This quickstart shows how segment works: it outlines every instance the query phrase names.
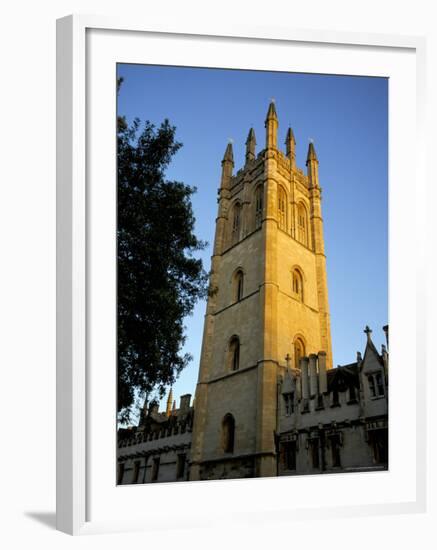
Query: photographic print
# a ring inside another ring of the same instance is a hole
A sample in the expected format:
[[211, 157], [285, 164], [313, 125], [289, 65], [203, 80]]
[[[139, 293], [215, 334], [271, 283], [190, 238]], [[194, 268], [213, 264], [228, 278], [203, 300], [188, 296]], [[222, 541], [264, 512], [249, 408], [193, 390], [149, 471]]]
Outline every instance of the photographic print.
[[389, 327], [388, 323], [388, 82], [387, 78], [203, 68], [117, 64], [117, 412], [117, 485], [131, 484], [360, 472], [388, 470]]

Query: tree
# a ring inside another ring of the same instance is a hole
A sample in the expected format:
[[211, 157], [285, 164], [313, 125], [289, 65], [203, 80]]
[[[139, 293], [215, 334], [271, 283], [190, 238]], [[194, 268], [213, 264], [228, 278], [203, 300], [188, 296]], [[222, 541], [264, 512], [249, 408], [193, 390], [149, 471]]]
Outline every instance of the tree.
[[153, 392], [162, 397], [167, 386], [172, 384], [191, 358], [188, 354], [182, 354], [181, 350], [186, 338], [183, 322], [185, 316], [191, 313], [197, 300], [205, 296], [207, 285], [207, 277], [200, 259], [194, 258], [193, 253], [204, 248], [207, 244], [198, 240], [194, 233], [195, 220], [190, 197], [196, 190], [182, 182], [165, 180], [165, 171], [171, 160], [182, 144], [175, 141], [175, 128], [166, 119], [158, 128], [146, 120], [142, 130], [138, 118], [129, 126], [124, 117], [118, 117], [118, 214], [117, 227], [118, 283], [118, 415], [121, 422], [129, 421], [137, 397]]

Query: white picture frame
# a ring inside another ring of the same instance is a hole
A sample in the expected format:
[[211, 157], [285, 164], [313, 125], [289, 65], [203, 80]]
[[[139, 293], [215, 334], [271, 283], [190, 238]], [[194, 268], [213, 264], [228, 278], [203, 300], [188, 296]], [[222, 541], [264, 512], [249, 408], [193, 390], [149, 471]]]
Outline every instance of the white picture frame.
[[[236, 57], [246, 58], [243, 68], [267, 67], [279, 70], [275, 56], [262, 56], [263, 48], [288, 47], [331, 51], [330, 60], [320, 58], [310, 72], [350, 74], [349, 52], [359, 52], [364, 61], [366, 56], [387, 57], [378, 68], [376, 63], [366, 74], [390, 77], [400, 87], [404, 62], [414, 74], [413, 83], [397, 98], [405, 103], [410, 144], [402, 144], [396, 133], [404, 130], [394, 109], [400, 106], [394, 99], [390, 106], [390, 180], [400, 182], [397, 187], [390, 184], [390, 232], [402, 230], [402, 215], [409, 203], [402, 182], [411, 181], [414, 197], [425, 193], [424, 131], [425, 39], [418, 37], [309, 31], [282, 28], [236, 27], [222, 28], [155, 26], [136, 20], [76, 15], [57, 20], [57, 31], [57, 529], [72, 534], [150, 528], [164, 523], [159, 514], [138, 509], [139, 491], [151, 491], [155, 502], [189, 498], [190, 505], [174, 514], [173, 523], [183, 525], [210, 525], [220, 520], [220, 504], [227, 498], [240, 504], [240, 510], [231, 510], [234, 521], [293, 516], [299, 518], [424, 511], [426, 500], [425, 428], [426, 424], [425, 277], [424, 243], [417, 237], [427, 221], [411, 212], [411, 234], [403, 234], [408, 246], [414, 249], [416, 291], [404, 299], [402, 312], [397, 299], [405, 288], [405, 276], [399, 275], [400, 253], [396, 241], [390, 252], [390, 311], [393, 383], [398, 388], [390, 402], [390, 421], [398, 411], [402, 418], [402, 399], [407, 397], [415, 412], [407, 421], [413, 434], [405, 486], [396, 493], [390, 493], [399, 482], [395, 475], [401, 472], [402, 462], [387, 473], [395, 481], [385, 484], [382, 497], [373, 502], [371, 494], [362, 504], [358, 495], [353, 502], [341, 495], [359, 474], [347, 474], [347, 482], [341, 475], [303, 478], [169, 484], [115, 488], [115, 450], [113, 446], [115, 409], [109, 419], [107, 413], [115, 402], [114, 376], [102, 384], [101, 411], [96, 411], [95, 381], [93, 375], [96, 343], [111, 334], [111, 319], [96, 330], [96, 315], [104, 317], [93, 294], [95, 272], [91, 267], [90, 250], [95, 251], [95, 239], [106, 239], [96, 231], [95, 218], [100, 215], [101, 228], [111, 227], [110, 198], [96, 212], [93, 199], [93, 171], [100, 161], [90, 162], [93, 139], [87, 130], [94, 105], [90, 85], [96, 65], [91, 57], [103, 46], [93, 36], [105, 37], [106, 66], [114, 66], [114, 54], [121, 62], [140, 62], [145, 57], [137, 42], [147, 38], [159, 42], [160, 64], [188, 64], [183, 49], [169, 47], [176, 42], [205, 41], [210, 47], [210, 66], [220, 66], [219, 50], [231, 47]], [[333, 480], [340, 496], [330, 507], [323, 502], [281, 500], [278, 483], [294, 483], [294, 490], [312, 494], [323, 482], [323, 492], [332, 490]], [[108, 138], [99, 151], [112, 171], [104, 175], [113, 178], [116, 162], [104, 156], [109, 149], [114, 151], [115, 129], [109, 137], [103, 126], [98, 131]], [[400, 426], [395, 425], [391, 432], [391, 447], [401, 440]], [[98, 504], [117, 498], [126, 512]], [[115, 293], [114, 278], [110, 278], [100, 292]], [[397, 362], [401, 372], [414, 371], [408, 383], [396, 374]], [[100, 449], [110, 449], [97, 458], [92, 445], [98, 436]], [[115, 99], [115, 86], [102, 102], [102, 109]], [[367, 473], [366, 485], [377, 487], [381, 480]], [[399, 161], [408, 150], [412, 162], [401, 168]], [[408, 332], [397, 322], [404, 314], [409, 316]], [[113, 487], [105, 493], [111, 471], [114, 477]], [[206, 498], [212, 501], [207, 515], [202, 504]], [[246, 53], [256, 47], [257, 57], [249, 60]], [[97, 483], [96, 462], [104, 473]], [[408, 351], [402, 343], [409, 334], [411, 345]], [[107, 83], [103, 71], [98, 79], [102, 87]], [[107, 251], [112, 246], [109, 240], [103, 248]], [[99, 425], [99, 414], [107, 416]], [[98, 70], [106, 71], [104, 62]], [[399, 277], [393, 280], [393, 269]], [[274, 503], [268, 498], [275, 494]], [[107, 123], [114, 126], [114, 118]]]

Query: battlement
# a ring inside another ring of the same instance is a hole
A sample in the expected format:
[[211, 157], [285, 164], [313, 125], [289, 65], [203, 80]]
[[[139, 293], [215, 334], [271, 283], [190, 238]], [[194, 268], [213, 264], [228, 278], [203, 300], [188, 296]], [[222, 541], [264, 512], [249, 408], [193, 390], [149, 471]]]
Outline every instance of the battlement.
[[[158, 404], [151, 405], [146, 412], [143, 411], [138, 426], [126, 429], [118, 429], [118, 447], [121, 448], [170, 437], [192, 431], [194, 415], [194, 402], [191, 406], [191, 394], [186, 394], [181, 396], [179, 409], [175, 409], [175, 401], [171, 412], [168, 406], [166, 411], [160, 413]], [[147, 403], [145, 407], [147, 410]]]
[[190, 407], [186, 414], [182, 415], [174, 414], [160, 422], [151, 417], [146, 418], [143, 425], [126, 430], [120, 429], [118, 432], [118, 448], [128, 447], [142, 443], [170, 437], [192, 431], [194, 412], [194, 408]]
[[229, 176], [229, 189], [232, 189], [243, 183], [249, 172], [252, 176], [261, 168], [263, 167], [267, 153], [276, 159], [279, 171], [288, 177], [292, 174], [297, 180], [300, 183], [307, 187], [309, 186], [308, 177], [305, 173], [304, 170], [296, 166], [292, 159], [279, 149], [275, 150], [273, 153], [263, 148], [254, 158], [247, 160], [244, 165], [233, 174]]

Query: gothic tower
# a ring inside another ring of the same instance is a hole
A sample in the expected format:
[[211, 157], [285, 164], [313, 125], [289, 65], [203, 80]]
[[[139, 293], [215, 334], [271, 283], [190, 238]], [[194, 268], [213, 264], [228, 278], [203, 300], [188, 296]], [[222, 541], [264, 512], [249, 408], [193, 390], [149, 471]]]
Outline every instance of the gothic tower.
[[274, 102], [269, 107], [265, 123], [266, 139], [265, 149], [256, 154], [256, 140], [254, 130], [250, 129], [246, 144], [245, 166], [235, 174], [232, 143], [228, 144], [223, 158], [214, 247], [211, 266], [210, 291], [206, 312], [198, 381], [192, 445], [190, 479], [210, 479], [277, 475], [275, 438], [278, 414], [278, 375], [288, 356], [299, 369], [299, 358], [314, 353], [325, 352], [327, 368], [332, 368], [331, 343], [326, 268], [321, 210], [321, 191], [318, 174], [318, 161], [313, 143], [309, 143], [306, 174], [296, 166], [294, 133], [289, 127], [286, 137], [286, 156], [277, 146], [278, 119]]

